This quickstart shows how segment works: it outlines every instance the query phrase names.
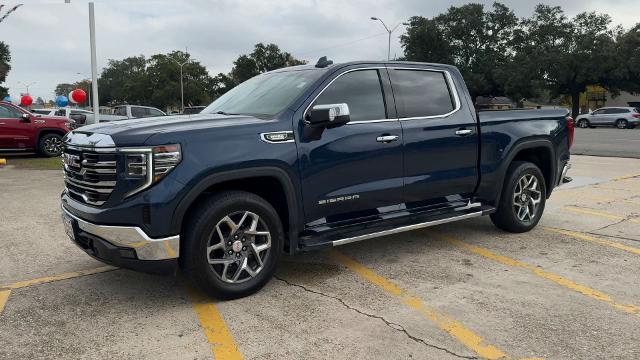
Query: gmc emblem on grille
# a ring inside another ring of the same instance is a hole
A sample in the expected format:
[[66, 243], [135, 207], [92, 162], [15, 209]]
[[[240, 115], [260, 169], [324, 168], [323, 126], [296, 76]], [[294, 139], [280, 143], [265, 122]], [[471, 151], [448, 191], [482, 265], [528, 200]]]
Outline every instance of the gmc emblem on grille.
[[69, 154], [64, 152], [63, 157], [63, 162], [66, 166], [71, 167], [79, 168], [81, 167], [80, 158], [78, 155]]

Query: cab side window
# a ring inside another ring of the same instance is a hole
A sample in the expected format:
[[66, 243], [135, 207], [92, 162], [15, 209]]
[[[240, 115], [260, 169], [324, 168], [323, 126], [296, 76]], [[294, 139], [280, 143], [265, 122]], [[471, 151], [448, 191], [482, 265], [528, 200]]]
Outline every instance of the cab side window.
[[0, 105], [0, 118], [10, 119], [13, 118], [20, 118], [22, 114], [17, 110], [11, 107], [3, 105]]
[[398, 108], [400, 118], [424, 117], [445, 115], [453, 111], [455, 107], [454, 100], [444, 72], [438, 71], [418, 70], [390, 69], [392, 84]]
[[350, 112], [350, 120], [355, 121], [378, 120], [387, 118], [387, 114], [379, 75], [377, 70], [356, 70], [344, 74], [335, 79], [321, 94], [311, 106], [344, 103], [348, 105]]
[[136, 118], [140, 118], [147, 117], [147, 113], [146, 108], [136, 107], [131, 107], [131, 113], [132, 117]]

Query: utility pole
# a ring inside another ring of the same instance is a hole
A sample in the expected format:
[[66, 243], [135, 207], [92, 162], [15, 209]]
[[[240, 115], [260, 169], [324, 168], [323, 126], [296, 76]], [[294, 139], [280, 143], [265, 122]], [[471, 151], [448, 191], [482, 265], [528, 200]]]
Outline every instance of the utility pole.
[[377, 17], [372, 17], [369, 19], [376, 21], [380, 21], [388, 33], [388, 53], [387, 60], [391, 60], [390, 55], [390, 50], [391, 36], [394, 31], [398, 28], [400, 24], [396, 25], [393, 29], [389, 29], [383, 21], [383, 20]]
[[29, 91], [29, 87], [35, 84], [37, 82], [32, 82], [28, 84], [25, 84], [19, 81], [18, 84], [19, 84], [25, 87], [26, 89], [26, 94], [30, 94]]

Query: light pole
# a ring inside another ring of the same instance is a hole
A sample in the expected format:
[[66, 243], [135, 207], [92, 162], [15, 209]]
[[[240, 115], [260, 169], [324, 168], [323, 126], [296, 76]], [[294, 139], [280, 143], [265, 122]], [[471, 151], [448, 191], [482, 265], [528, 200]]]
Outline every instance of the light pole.
[[29, 87], [35, 84], [37, 82], [32, 82], [27, 84], [21, 83], [23, 82], [18, 81], [18, 84], [24, 86], [26, 89], [26, 94], [29, 94]]
[[[188, 59], [182, 63], [172, 58], [170, 59], [175, 62], [180, 68], [180, 77], [181, 97], [181, 110], [183, 114], [184, 112], [184, 96], [183, 77], [183, 66], [188, 63], [191, 59]], [[188, 52], [187, 55], [188, 57]]]
[[398, 28], [400, 24], [396, 25], [393, 29], [389, 29], [383, 21], [383, 20], [377, 17], [372, 17], [369, 19], [376, 21], [380, 21], [388, 33], [388, 60], [390, 60], [390, 50], [391, 36], [394, 31]]

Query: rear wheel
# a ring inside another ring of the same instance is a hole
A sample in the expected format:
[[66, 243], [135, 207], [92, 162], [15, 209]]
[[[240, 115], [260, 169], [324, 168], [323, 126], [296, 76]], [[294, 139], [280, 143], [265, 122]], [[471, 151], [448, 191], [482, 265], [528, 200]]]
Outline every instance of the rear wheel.
[[60, 156], [62, 153], [63, 144], [62, 140], [62, 136], [58, 134], [44, 134], [40, 139], [38, 145], [38, 152], [45, 157], [49, 157]]
[[535, 227], [539, 221], [543, 213], [546, 201], [546, 188], [544, 178], [541, 171], [535, 164], [528, 162], [514, 161], [510, 166], [507, 172], [506, 179], [497, 211], [491, 215], [492, 222], [499, 228], [509, 232], [520, 233], [529, 231]]
[[181, 257], [181, 265], [191, 280], [206, 293], [218, 298], [231, 299], [249, 295], [259, 290], [269, 281], [272, 276], [284, 242], [284, 234], [281, 222], [276, 211], [267, 201], [252, 193], [236, 191], [222, 193], [211, 197], [197, 208], [185, 226], [184, 252]]
[[619, 129], [624, 129], [628, 128], [628, 121], [624, 119], [620, 119], [616, 121], [616, 127]]
[[577, 124], [578, 127], [581, 128], [586, 128], [590, 127], [589, 121], [585, 119], [580, 119]]

